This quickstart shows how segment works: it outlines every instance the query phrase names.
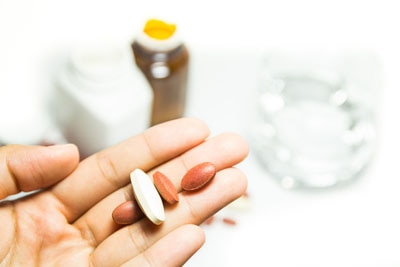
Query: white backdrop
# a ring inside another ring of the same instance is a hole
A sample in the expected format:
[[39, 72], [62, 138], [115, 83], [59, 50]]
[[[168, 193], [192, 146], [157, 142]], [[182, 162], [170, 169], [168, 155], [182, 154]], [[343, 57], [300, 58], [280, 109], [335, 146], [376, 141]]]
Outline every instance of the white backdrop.
[[[261, 52], [275, 46], [315, 46], [334, 47], [343, 46], [373, 48], [382, 59], [385, 85], [381, 88], [379, 132], [380, 140], [376, 160], [368, 174], [355, 184], [339, 190], [316, 193], [292, 192], [283, 190], [262, 169], [251, 153], [247, 161], [239, 165], [248, 175], [251, 206], [249, 211], [229, 214], [238, 220], [238, 225], [231, 227], [218, 223], [204, 227], [208, 237], [205, 246], [188, 262], [186, 266], [272, 266], [276, 267], [297, 266], [385, 267], [400, 266], [400, 183], [398, 167], [400, 96], [400, 43], [398, 36], [400, 21], [395, 1], [288, 1], [185, 1], [90, 1], [0, 0], [0, 133], [26, 141], [35, 140], [46, 123], [46, 113], [42, 108], [46, 94], [51, 90], [48, 80], [49, 73], [58, 61], [52, 57], [60, 50], [72, 44], [109, 41], [130, 42], [147, 18], [156, 17], [177, 23], [182, 36], [192, 51], [192, 72], [187, 115], [199, 116], [208, 122], [213, 132], [232, 130], [247, 136], [246, 125], [250, 120], [251, 98], [257, 86], [257, 74]], [[30, 136], [18, 136], [25, 132]]]

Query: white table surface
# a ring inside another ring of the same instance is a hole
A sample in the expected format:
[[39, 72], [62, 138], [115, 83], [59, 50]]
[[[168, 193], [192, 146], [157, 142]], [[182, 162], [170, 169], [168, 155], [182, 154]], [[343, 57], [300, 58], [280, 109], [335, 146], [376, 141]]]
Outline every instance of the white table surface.
[[[400, 257], [398, 251], [400, 244], [400, 198], [399, 179], [396, 164], [399, 146], [398, 135], [397, 114], [394, 96], [388, 89], [384, 93], [381, 119], [378, 130], [379, 142], [374, 162], [367, 172], [354, 183], [332, 190], [312, 192], [284, 190], [265, 170], [260, 164], [252, 148], [248, 159], [238, 166], [248, 175], [249, 209], [244, 211], [225, 209], [217, 214], [218, 222], [202, 226], [207, 234], [207, 243], [186, 266], [368, 266], [400, 266]], [[259, 58], [256, 53], [233, 54], [229, 51], [222, 51], [204, 53], [197, 58], [198, 65], [193, 79], [189, 113], [205, 119], [216, 133], [226, 130], [238, 132], [247, 137], [250, 145], [254, 146], [248, 132], [252, 121], [250, 109], [254, 108], [253, 90], [257, 87], [257, 75]], [[238, 221], [237, 226], [230, 226], [219, 222], [225, 215]]]
[[[237, 220], [237, 226], [228, 226], [219, 221], [203, 227], [207, 235], [206, 244], [185, 266], [212, 266], [337, 267], [385, 267], [400, 266], [400, 182], [398, 168], [400, 130], [398, 117], [400, 113], [400, 44], [397, 39], [399, 20], [395, 5], [388, 1], [210, 1], [157, 1], [137, 4], [132, 1], [56, 1], [0, 0], [0, 90], [2, 99], [1, 112], [18, 116], [41, 105], [41, 95], [48, 91], [47, 74], [53, 63], [50, 56], [61, 47], [71, 44], [99, 40], [128, 40], [149, 16], [157, 16], [175, 21], [181, 26], [183, 36], [192, 49], [192, 73], [187, 114], [204, 119], [210, 125], [213, 135], [225, 131], [235, 131], [248, 138], [248, 127], [252, 120], [251, 114], [257, 82], [261, 51], [272, 46], [317, 44], [325, 46], [356, 45], [368, 46], [377, 50], [384, 64], [385, 84], [381, 90], [379, 132], [379, 144], [375, 160], [368, 173], [356, 182], [341, 189], [322, 192], [301, 192], [284, 190], [262, 169], [251, 150], [248, 160], [238, 165], [247, 175], [249, 182], [248, 190], [250, 203], [248, 211], [233, 211], [225, 208], [218, 216], [227, 215]], [[26, 96], [16, 101], [15, 95]]]

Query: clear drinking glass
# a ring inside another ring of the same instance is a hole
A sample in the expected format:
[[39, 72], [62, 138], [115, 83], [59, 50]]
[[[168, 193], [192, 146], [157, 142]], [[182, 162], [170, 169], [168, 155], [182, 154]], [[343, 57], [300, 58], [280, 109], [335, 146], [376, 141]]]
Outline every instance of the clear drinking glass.
[[376, 140], [376, 118], [379, 92], [381, 84], [380, 65], [377, 57], [372, 51], [356, 50], [291, 49], [270, 50], [266, 56], [262, 68], [260, 87], [257, 109], [257, 121], [254, 136], [256, 154], [265, 167], [285, 188], [323, 188], [335, 186], [359, 177], [374, 155]]

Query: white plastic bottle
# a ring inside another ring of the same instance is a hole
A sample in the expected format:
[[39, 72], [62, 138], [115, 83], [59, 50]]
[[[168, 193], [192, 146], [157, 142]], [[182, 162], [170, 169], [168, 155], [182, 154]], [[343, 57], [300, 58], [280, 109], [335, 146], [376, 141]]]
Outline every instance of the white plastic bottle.
[[153, 98], [152, 89], [144, 76], [135, 64], [129, 45], [125, 47], [114, 46], [88, 47], [73, 50], [65, 67], [59, 74], [55, 95], [54, 107], [56, 122], [60, 131], [68, 142], [74, 143], [78, 146], [82, 159], [105, 148], [113, 145], [148, 128], [150, 124], [152, 102]]

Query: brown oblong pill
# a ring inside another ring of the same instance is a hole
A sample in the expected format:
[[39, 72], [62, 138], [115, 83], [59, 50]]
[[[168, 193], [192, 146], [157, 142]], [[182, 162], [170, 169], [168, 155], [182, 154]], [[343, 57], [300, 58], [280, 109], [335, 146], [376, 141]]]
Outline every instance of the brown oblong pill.
[[138, 205], [135, 201], [130, 200], [123, 203], [116, 207], [112, 213], [112, 217], [115, 223], [122, 225], [131, 224], [137, 221], [143, 217], [144, 215], [142, 211]]
[[237, 224], [236, 220], [235, 220], [231, 218], [225, 217], [222, 219], [223, 223], [224, 223], [228, 225], [232, 225], [233, 226]]
[[214, 177], [216, 173], [216, 169], [215, 165], [210, 162], [204, 162], [199, 164], [188, 170], [188, 171], [184, 176], [181, 181], [181, 185], [184, 190], [188, 191], [192, 191], [197, 190], [204, 186], [205, 185]]
[[170, 204], [174, 204], [178, 202], [179, 198], [178, 193], [175, 187], [171, 181], [167, 176], [162, 173], [158, 171], [156, 171], [153, 175], [153, 181], [155, 186], [157, 190], [161, 196], [166, 202]]

